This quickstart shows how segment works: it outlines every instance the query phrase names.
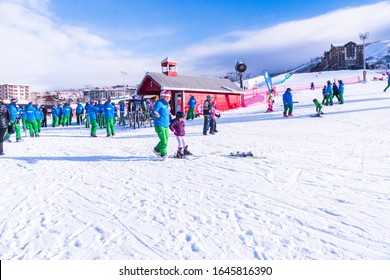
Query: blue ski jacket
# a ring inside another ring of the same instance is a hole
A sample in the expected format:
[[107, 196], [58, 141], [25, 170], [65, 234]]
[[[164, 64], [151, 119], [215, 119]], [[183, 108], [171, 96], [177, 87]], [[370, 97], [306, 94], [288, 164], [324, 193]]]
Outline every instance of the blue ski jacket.
[[110, 103], [105, 103], [104, 106], [104, 115], [106, 119], [113, 119], [115, 116], [115, 107]]
[[53, 107], [52, 110], [52, 117], [54, 118], [58, 118], [59, 117], [58, 108], [57, 107]]
[[63, 109], [63, 115], [66, 116], [70, 116], [72, 113], [72, 108], [69, 106], [65, 106]]
[[32, 104], [32, 102], [30, 102], [27, 107], [26, 110], [26, 119], [29, 121], [36, 121], [35, 113], [35, 109]]
[[90, 118], [91, 122], [93, 120], [97, 120], [97, 115], [100, 111], [100, 108], [97, 106], [95, 106], [91, 104], [89, 105], [88, 106], [88, 114]]
[[[154, 107], [153, 113], [154, 119], [154, 125], [157, 126], [161, 126], [167, 128], [168, 128], [170, 123], [171, 123], [172, 119], [170, 112], [169, 106], [168, 102], [162, 99], [159, 99], [156, 103]], [[159, 117], [158, 118], [155, 114], [156, 111], [159, 115]]]
[[78, 106], [76, 108], [76, 114], [78, 114], [79, 115], [84, 113], [84, 108], [82, 104], [78, 104]]
[[11, 113], [11, 120], [14, 121], [17, 119], [18, 115], [18, 111], [14, 103], [12, 103], [8, 105], [8, 107]]
[[292, 93], [287, 91], [283, 94], [283, 104], [286, 105], [293, 105]]
[[191, 108], [195, 108], [196, 102], [197, 104], [195, 97], [193, 96], [191, 97], [190, 98], [188, 102], [189, 107]]

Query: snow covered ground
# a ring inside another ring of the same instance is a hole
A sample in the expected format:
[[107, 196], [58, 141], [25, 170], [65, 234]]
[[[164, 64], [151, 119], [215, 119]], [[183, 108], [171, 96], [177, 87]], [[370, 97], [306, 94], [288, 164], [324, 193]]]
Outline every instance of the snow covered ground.
[[[359, 259], [370, 260], [390, 260], [390, 91], [383, 93], [386, 81], [370, 81], [365, 84], [346, 85], [345, 104], [324, 108], [325, 115], [321, 118], [308, 117], [316, 111], [311, 99], [322, 98], [321, 90], [294, 92], [294, 117], [283, 119], [279, 100], [274, 113], [265, 114], [266, 104], [224, 112], [218, 122], [218, 134], [202, 136], [202, 119], [186, 122], [188, 144], [191, 151], [200, 157], [190, 160], [170, 159], [161, 162], [151, 151], [158, 140], [153, 128], [117, 130], [115, 138], [106, 138], [103, 130], [98, 131], [98, 138], [90, 138], [88, 129], [75, 126], [62, 128], [44, 128], [40, 138], [24, 137], [24, 143], [5, 143], [5, 156], [0, 157], [0, 259], [49, 260], [122, 260], [126, 259], [149, 260], [225, 260], [229, 259], [304, 260], [312, 259], [331, 260]], [[323, 80], [341, 79], [359, 75], [362, 71], [321, 73]], [[311, 82], [313, 73], [292, 76], [287, 82], [293, 89], [294, 83]], [[251, 158], [231, 158], [226, 155], [237, 151], [252, 151], [255, 156]], [[171, 135], [168, 150], [172, 155], [176, 148], [176, 139]]]

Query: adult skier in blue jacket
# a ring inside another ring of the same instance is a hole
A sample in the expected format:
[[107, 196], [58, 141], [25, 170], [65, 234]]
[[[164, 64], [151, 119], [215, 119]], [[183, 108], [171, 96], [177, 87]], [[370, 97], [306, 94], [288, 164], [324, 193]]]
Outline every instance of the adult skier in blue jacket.
[[52, 117], [52, 127], [57, 127], [59, 124], [59, 110], [55, 104], [52, 109], [52, 113], [51, 111]]
[[167, 151], [169, 131], [169, 125], [172, 120], [169, 103], [168, 103], [171, 97], [171, 90], [163, 90], [160, 94], [160, 99], [156, 103], [153, 111], [155, 131], [160, 139], [159, 143], [155, 146], [154, 151], [155, 153], [165, 159], [167, 156]]
[[97, 133], [98, 126], [97, 121], [97, 116], [100, 111], [100, 108], [94, 104], [97, 102], [91, 101], [87, 109], [89, 117], [91, 124], [91, 137], [97, 137], [96, 133]]
[[115, 134], [114, 124], [115, 120], [115, 109], [114, 105], [111, 104], [111, 100], [109, 99], [105, 102], [104, 107], [104, 109], [103, 109], [106, 125], [107, 137], [114, 136]]
[[[283, 115], [284, 117], [293, 116], [292, 114], [293, 108], [293, 100], [291, 90], [291, 88], [287, 88], [286, 92], [283, 95], [283, 100], [284, 110]], [[287, 113], [288, 111], [288, 115]]]
[[196, 103], [197, 103], [195, 98], [192, 94], [188, 102], [189, 108], [188, 110], [186, 119], [189, 120], [189, 119], [193, 120], [195, 118], [195, 114], [194, 112]]
[[[18, 109], [16, 104], [18, 100], [14, 98], [13, 98], [8, 106], [9, 110], [11, 114], [11, 119], [10, 124], [14, 126], [16, 134], [16, 140], [17, 142], [24, 141], [21, 139], [20, 124], [20, 120], [21, 116], [20, 114], [20, 110]], [[4, 140], [5, 141], [11, 142], [10, 138], [10, 134], [7, 132], [5, 137]]]
[[333, 104], [333, 86], [331, 82], [329, 81], [327, 81], [327, 86], [326, 90], [328, 95], [327, 96], [325, 104], [327, 107], [330, 104], [331, 107]]
[[79, 101], [78, 104], [76, 108], [76, 117], [77, 123], [79, 126], [82, 122], [82, 118], [84, 113], [84, 108], [83, 106]]
[[36, 112], [35, 114], [36, 109], [34, 107], [32, 102], [29, 102], [26, 109], [26, 123], [31, 137], [37, 137], [41, 136], [38, 133], [38, 128], [36, 118]]

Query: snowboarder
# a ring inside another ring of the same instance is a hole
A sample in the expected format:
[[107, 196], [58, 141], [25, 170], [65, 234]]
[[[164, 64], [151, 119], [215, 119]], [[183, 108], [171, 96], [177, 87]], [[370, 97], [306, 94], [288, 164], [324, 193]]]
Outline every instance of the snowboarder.
[[191, 155], [193, 154], [188, 151], [188, 145], [186, 144], [185, 135], [185, 129], [184, 114], [181, 110], [176, 113], [176, 118], [172, 120], [171, 125], [170, 123], [169, 128], [174, 134], [178, 142], [178, 149], [175, 155], [175, 157], [182, 158], [186, 156], [187, 155]]
[[322, 109], [323, 106], [322, 105], [317, 99], [313, 99], [313, 103], [315, 104], [316, 108], [317, 116], [321, 116], [319, 115], [323, 114]]

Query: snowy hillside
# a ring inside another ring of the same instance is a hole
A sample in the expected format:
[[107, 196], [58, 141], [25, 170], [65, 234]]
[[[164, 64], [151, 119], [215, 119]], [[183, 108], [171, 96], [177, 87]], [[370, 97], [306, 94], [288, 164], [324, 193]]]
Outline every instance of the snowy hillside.
[[388, 41], [383, 41], [377, 42], [367, 45], [366, 50], [366, 59], [368, 66], [375, 65], [375, 68], [384, 69], [389, 69], [390, 63], [390, 40], [386, 40]]
[[[382, 92], [387, 82], [370, 80], [377, 73], [369, 72], [369, 83], [346, 85], [345, 104], [324, 107], [325, 115], [321, 118], [310, 117], [315, 111], [312, 98], [321, 99], [321, 89], [294, 91], [294, 117], [282, 118], [282, 108], [278, 102], [274, 113], [265, 114], [265, 103], [224, 113], [218, 122], [216, 135], [202, 136], [202, 118], [186, 122], [188, 148], [197, 156], [186, 160], [176, 159], [160, 160], [151, 152], [158, 140], [153, 128], [117, 130], [115, 137], [107, 138], [104, 130], [98, 130], [98, 138], [90, 138], [90, 129], [76, 127], [44, 128], [40, 138], [23, 137], [24, 143], [5, 143], [5, 156], [0, 157], [0, 258], [15, 260], [162, 260], [235, 260], [308, 260], [312, 259], [333, 260], [357, 259], [370, 260], [390, 260], [390, 104], [390, 92]], [[328, 72], [322, 74], [321, 80], [349, 78], [351, 72]], [[313, 76], [296, 74], [288, 83], [311, 83]], [[237, 151], [252, 151], [255, 156], [246, 158], [230, 158], [229, 153]], [[176, 140], [171, 133], [168, 151], [173, 154], [177, 146]]]

